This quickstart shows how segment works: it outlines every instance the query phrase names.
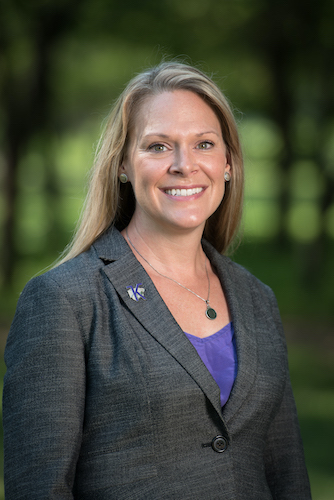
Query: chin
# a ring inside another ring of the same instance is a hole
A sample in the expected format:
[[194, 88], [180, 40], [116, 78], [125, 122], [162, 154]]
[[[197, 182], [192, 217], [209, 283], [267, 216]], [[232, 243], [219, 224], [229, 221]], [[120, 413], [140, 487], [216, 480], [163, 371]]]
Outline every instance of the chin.
[[185, 231], [189, 231], [197, 229], [201, 229], [204, 230], [206, 220], [205, 222], [201, 217], [201, 220], [195, 219], [191, 220], [191, 219], [180, 221], [173, 221], [172, 226], [181, 231], [183, 230]]

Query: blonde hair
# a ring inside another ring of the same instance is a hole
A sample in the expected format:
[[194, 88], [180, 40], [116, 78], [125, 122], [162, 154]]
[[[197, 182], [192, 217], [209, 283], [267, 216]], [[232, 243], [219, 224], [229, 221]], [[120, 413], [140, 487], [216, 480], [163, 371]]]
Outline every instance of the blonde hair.
[[242, 211], [244, 177], [242, 153], [236, 123], [228, 101], [214, 82], [203, 72], [191, 66], [176, 62], [165, 62], [140, 74], [131, 80], [114, 105], [99, 143], [90, 179], [89, 188], [80, 219], [72, 241], [65, 250], [61, 262], [68, 260], [87, 250], [96, 239], [112, 225], [121, 230], [129, 223], [135, 209], [135, 199], [130, 183], [120, 184], [118, 177], [119, 169], [126, 152], [129, 133], [141, 105], [149, 97], [167, 91], [188, 90], [197, 94], [213, 109], [221, 124], [223, 138], [227, 149], [228, 161], [231, 167], [231, 181], [227, 183], [224, 198], [216, 211], [206, 222], [204, 236], [219, 252], [226, 252], [235, 238], [240, 223]]

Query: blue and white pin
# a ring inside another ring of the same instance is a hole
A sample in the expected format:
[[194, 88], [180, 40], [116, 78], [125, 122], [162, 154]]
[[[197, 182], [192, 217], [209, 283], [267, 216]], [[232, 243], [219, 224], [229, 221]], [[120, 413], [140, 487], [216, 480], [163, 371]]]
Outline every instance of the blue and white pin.
[[146, 297], [144, 296], [145, 290], [145, 288], [143, 288], [142, 283], [138, 283], [134, 287], [130, 285], [126, 287], [127, 289], [127, 291], [131, 299], [137, 302], [142, 298], [144, 300], [146, 300]]

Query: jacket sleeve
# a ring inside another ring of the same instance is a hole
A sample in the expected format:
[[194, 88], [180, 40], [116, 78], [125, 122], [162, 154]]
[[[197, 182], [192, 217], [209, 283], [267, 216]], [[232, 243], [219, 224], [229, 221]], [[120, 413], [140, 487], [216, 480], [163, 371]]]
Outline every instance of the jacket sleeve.
[[272, 297], [272, 316], [274, 321], [278, 327], [286, 353], [285, 363], [286, 381], [283, 397], [280, 405], [272, 420], [266, 440], [265, 461], [267, 480], [274, 500], [311, 500], [311, 496], [309, 480], [305, 462], [303, 446], [300, 431], [296, 407], [290, 380], [286, 344], [282, 325], [276, 299], [271, 291]]
[[4, 450], [4, 471], [6, 500], [12, 500], [53, 500], [69, 500], [73, 498], [72, 490], [81, 441], [85, 398], [85, 368], [84, 345], [76, 317], [68, 300], [61, 288], [47, 274], [34, 279], [27, 285], [20, 298], [14, 320], [9, 334], [5, 351], [7, 370], [4, 381], [3, 404]]
[[280, 407], [271, 424], [267, 438], [267, 442], [265, 455], [266, 473], [268, 483], [274, 500], [310, 500], [311, 496], [308, 476], [305, 464], [303, 448], [295, 406], [294, 399], [289, 379], [288, 378], [286, 385], [284, 396]]

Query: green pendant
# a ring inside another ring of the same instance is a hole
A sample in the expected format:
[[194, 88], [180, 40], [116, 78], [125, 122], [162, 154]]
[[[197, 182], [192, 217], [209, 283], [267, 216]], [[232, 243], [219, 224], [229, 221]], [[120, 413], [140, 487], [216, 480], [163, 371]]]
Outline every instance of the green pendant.
[[216, 311], [212, 308], [208, 306], [206, 311], [206, 315], [208, 319], [213, 320], [217, 317], [217, 315]]

